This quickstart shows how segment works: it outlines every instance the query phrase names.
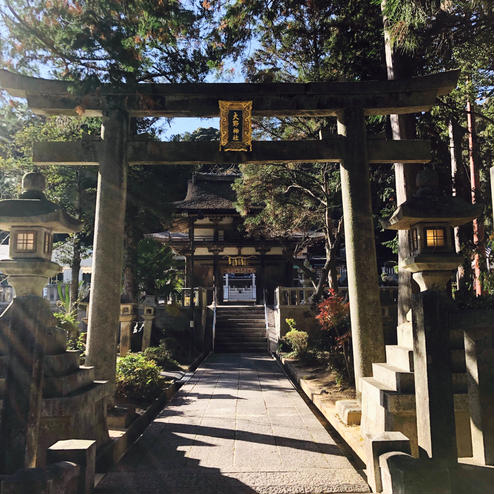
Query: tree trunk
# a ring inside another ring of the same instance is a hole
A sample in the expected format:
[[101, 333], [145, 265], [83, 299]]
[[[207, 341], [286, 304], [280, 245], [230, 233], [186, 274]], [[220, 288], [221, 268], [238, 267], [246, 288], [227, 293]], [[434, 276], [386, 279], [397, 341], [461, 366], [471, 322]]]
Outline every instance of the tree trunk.
[[[468, 98], [467, 105], [468, 144], [469, 156], [470, 175], [471, 187], [471, 198], [472, 204], [476, 204], [479, 200], [479, 190], [480, 184], [478, 166], [477, 145], [476, 140], [475, 117], [472, 110], [472, 102]], [[480, 275], [485, 263], [484, 228], [482, 220], [476, 219], [473, 220], [473, 240], [475, 248], [474, 261], [474, 287], [475, 293], [478, 297], [483, 294]]]
[[[466, 183], [466, 179], [462, 156], [462, 137], [463, 131], [456, 120], [452, 118], [449, 124], [450, 158], [451, 166], [452, 188], [452, 195], [461, 197], [468, 200], [466, 196], [469, 191], [465, 188]], [[464, 227], [454, 227], [454, 241], [456, 253], [460, 253], [464, 238]], [[466, 283], [465, 269], [464, 265], [460, 265], [457, 270], [456, 278], [457, 282], [457, 291], [463, 291], [466, 289]]]
[[[383, 15], [386, 62], [388, 80], [407, 78], [411, 77], [414, 71], [411, 57], [404, 54], [400, 54], [393, 51], [389, 33], [386, 28], [388, 23]], [[416, 189], [415, 181], [418, 169], [416, 165], [397, 163], [394, 163], [396, 196], [398, 206], [410, 198]], [[415, 290], [411, 273], [399, 268], [398, 276], [399, 280], [398, 289], [398, 324], [406, 322], [406, 316], [411, 307], [412, 294]], [[415, 118], [411, 115], [390, 115], [391, 130], [393, 139], [415, 139]], [[398, 235], [398, 254], [399, 266], [409, 253], [408, 232], [399, 230]]]

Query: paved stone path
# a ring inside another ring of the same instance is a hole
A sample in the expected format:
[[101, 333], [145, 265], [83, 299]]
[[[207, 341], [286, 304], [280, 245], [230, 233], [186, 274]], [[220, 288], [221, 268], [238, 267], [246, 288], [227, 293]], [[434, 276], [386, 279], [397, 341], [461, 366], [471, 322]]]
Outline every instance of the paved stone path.
[[163, 411], [159, 415], [115, 469], [106, 475], [95, 491], [100, 494], [158, 494], [280, 494], [357, 493], [369, 492], [367, 484], [357, 472], [281, 371], [275, 361], [267, 355], [233, 354], [220, 354], [209, 357]]

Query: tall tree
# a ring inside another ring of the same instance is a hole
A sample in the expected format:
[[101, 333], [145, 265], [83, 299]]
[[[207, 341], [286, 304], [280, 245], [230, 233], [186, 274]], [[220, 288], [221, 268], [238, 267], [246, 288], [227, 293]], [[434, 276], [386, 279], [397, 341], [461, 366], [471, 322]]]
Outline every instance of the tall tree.
[[95, 82], [108, 82], [116, 84], [160, 79], [171, 82], [184, 82], [199, 79], [208, 71], [208, 64], [215, 56], [215, 49], [211, 46], [201, 42], [212, 14], [203, 6], [196, 6], [191, 2], [135, 0], [122, 1], [118, 0], [5, 0], [0, 7], [0, 17], [8, 36], [4, 37], [1, 45], [4, 62], [10, 69], [17, 71], [39, 71], [49, 69], [54, 75], [77, 81], [85, 81], [90, 85]]
[[[490, 231], [489, 218], [490, 203], [487, 182], [487, 169], [492, 161], [493, 145], [483, 135], [494, 124], [491, 116], [492, 106], [491, 100], [494, 89], [494, 59], [491, 54], [491, 33], [494, 22], [494, 5], [490, 2], [473, 2], [461, 0], [457, 2], [443, 2], [424, 0], [409, 0], [405, 1], [387, 0], [382, 4], [387, 28], [386, 37], [386, 51], [395, 57], [388, 57], [388, 67], [399, 70], [405, 57], [409, 60], [407, 66], [414, 74], [460, 67], [461, 71], [458, 89], [440, 101], [440, 107], [433, 110], [431, 116], [417, 119], [418, 132], [434, 133], [436, 158], [433, 164], [444, 176], [444, 164], [450, 161], [455, 170], [462, 170], [468, 156], [474, 177], [480, 176], [482, 180], [468, 184], [477, 201], [484, 205], [484, 216], [478, 220], [476, 230], [482, 232], [484, 224]], [[464, 254], [472, 250], [475, 259], [483, 259], [484, 245], [480, 233], [473, 242], [469, 240], [463, 243]], [[450, 139], [455, 150], [447, 156], [439, 151]], [[456, 181], [452, 184], [456, 191], [462, 193], [461, 173], [456, 173]], [[466, 122], [481, 121], [482, 133], [476, 133]], [[455, 133], [451, 134], [443, 122], [451, 122]], [[472, 152], [472, 141], [477, 141], [476, 152]], [[476, 281], [477, 293], [480, 293], [480, 283]], [[465, 132], [458, 132], [463, 127]], [[463, 232], [462, 239], [467, 238]]]
[[[284, 242], [291, 236], [297, 235], [300, 239], [291, 254], [293, 264], [298, 266], [312, 283], [315, 289], [313, 301], [318, 301], [325, 286], [338, 290], [336, 263], [343, 237], [343, 220], [341, 214], [341, 199], [339, 195], [339, 176], [337, 167], [333, 164], [298, 164], [289, 166], [269, 165], [258, 166], [254, 165], [241, 165], [242, 177], [235, 185], [237, 193], [237, 207], [246, 216], [245, 225], [249, 234], [267, 238], [277, 238]], [[297, 257], [307, 248], [317, 247], [322, 242], [326, 258], [320, 274]]]

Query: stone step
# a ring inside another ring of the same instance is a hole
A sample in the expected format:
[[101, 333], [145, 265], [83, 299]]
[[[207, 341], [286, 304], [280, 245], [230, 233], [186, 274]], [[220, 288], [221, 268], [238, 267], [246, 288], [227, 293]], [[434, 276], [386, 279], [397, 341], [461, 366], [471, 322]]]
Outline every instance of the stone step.
[[45, 350], [45, 354], [53, 355], [62, 353], [66, 351], [67, 343], [67, 336], [66, 331], [59, 328], [54, 327], [46, 329], [47, 335], [47, 342]]
[[248, 345], [267, 344], [267, 340], [265, 339], [254, 338], [252, 339], [225, 339], [221, 338], [223, 339], [216, 339], [215, 341], [215, 345], [220, 345], [239, 346]]
[[263, 329], [266, 327], [265, 326], [264, 322], [257, 323], [255, 322], [248, 322], [248, 321], [241, 323], [236, 323], [229, 321], [217, 321], [216, 325], [217, 329], [218, 327], [225, 328], [239, 328], [237, 329], [250, 328]]
[[45, 355], [44, 360], [44, 369], [45, 377], [57, 376], [61, 376], [75, 372], [79, 367], [80, 351], [76, 350], [69, 350], [63, 353], [55, 355]]
[[399, 368], [386, 363], [372, 363], [373, 377], [378, 381], [384, 384], [394, 391], [405, 393], [410, 393], [414, 392], [414, 377], [413, 372], [405, 371]]
[[53, 376], [44, 378], [43, 391], [43, 398], [50, 398], [66, 396], [82, 388], [89, 386], [95, 380], [94, 367], [82, 366], [77, 369], [79, 370], [63, 376]]
[[267, 353], [267, 344], [259, 345], [246, 345], [241, 347], [237, 346], [221, 345], [215, 345], [214, 352], [217, 353]]
[[241, 319], [234, 319], [230, 317], [217, 317], [216, 319], [216, 323], [229, 324], [245, 325], [248, 324], [262, 324], [264, 327], [265, 323], [264, 319], [247, 319], [249, 318]]
[[254, 326], [248, 325], [244, 326], [226, 325], [216, 325], [216, 330], [227, 331], [233, 331], [240, 332], [249, 331], [251, 330], [260, 332], [265, 331], [265, 327], [264, 325], [260, 326]]
[[[367, 377], [361, 379], [362, 395], [373, 404], [377, 404], [386, 408], [389, 412], [398, 413], [407, 413], [415, 411], [415, 394], [411, 393], [400, 393], [391, 389], [390, 387], [380, 382], [373, 378]], [[459, 392], [455, 390], [454, 394], [455, 410], [468, 410], [468, 396], [466, 392]]]
[[264, 309], [263, 307], [257, 308], [227, 308], [217, 307], [217, 313], [239, 314], [262, 314], [264, 313]]
[[260, 320], [265, 321], [264, 314], [228, 314], [218, 313], [217, 311], [216, 318], [222, 320], [233, 320], [237, 321], [254, 320]]
[[413, 351], [409, 347], [405, 347], [397, 345], [386, 345], [385, 352], [386, 350], [386, 363], [392, 366], [400, 369], [406, 372], [413, 372]]
[[248, 330], [242, 329], [241, 331], [237, 330], [228, 330], [224, 329], [220, 330], [216, 329], [216, 336], [255, 336], [259, 338], [263, 338], [266, 336], [266, 332], [264, 329], [256, 330], [258, 329]]
[[[373, 378], [387, 388], [393, 391], [396, 391], [403, 394], [414, 393], [414, 376], [413, 372], [404, 372], [403, 370], [384, 363], [373, 363]], [[454, 393], [467, 393], [467, 377], [466, 373], [459, 373], [453, 372], [452, 375]]]

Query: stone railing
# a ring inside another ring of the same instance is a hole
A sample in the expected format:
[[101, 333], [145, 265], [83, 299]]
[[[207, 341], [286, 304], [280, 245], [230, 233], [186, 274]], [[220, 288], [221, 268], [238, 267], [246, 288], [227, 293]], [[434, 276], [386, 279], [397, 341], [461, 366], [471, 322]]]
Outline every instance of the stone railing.
[[314, 292], [314, 288], [310, 287], [277, 287], [275, 290], [275, 307], [286, 306], [292, 306], [305, 305], [310, 303], [310, 299]]
[[[315, 290], [313, 287], [280, 287], [275, 288], [275, 307], [284, 306], [294, 306], [310, 304], [310, 299]], [[384, 305], [390, 305], [396, 303], [397, 299], [397, 286], [380, 286], [381, 300]], [[348, 287], [339, 287], [339, 294], [346, 299], [348, 291]]]

